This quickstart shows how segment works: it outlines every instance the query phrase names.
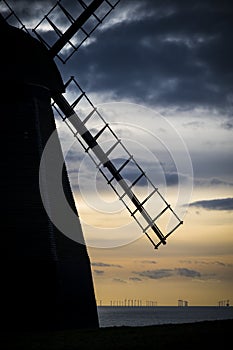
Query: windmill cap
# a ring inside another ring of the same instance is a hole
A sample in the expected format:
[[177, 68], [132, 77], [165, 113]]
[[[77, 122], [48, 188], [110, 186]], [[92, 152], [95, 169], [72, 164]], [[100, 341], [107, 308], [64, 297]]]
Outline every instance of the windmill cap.
[[1, 46], [3, 49], [0, 56], [0, 77], [1, 85], [27, 84], [38, 85], [43, 86], [48, 89], [52, 94], [64, 91], [64, 85], [59, 71], [54, 61], [50, 56], [49, 52], [44, 45], [27, 33], [22, 30], [7, 24], [3, 18], [5, 24], [0, 27], [5, 30], [1, 38]]

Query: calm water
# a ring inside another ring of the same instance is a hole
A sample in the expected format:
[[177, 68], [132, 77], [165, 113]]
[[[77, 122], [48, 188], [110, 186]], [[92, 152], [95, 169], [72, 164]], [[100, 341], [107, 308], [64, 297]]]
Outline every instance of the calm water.
[[98, 310], [100, 325], [102, 327], [125, 326], [142, 326], [163, 324], [176, 323], [186, 323], [210, 320], [233, 319], [233, 307], [204, 306], [196, 306], [194, 307], [190, 306], [186, 307], [168, 306], [144, 307], [122, 307], [100, 306]]

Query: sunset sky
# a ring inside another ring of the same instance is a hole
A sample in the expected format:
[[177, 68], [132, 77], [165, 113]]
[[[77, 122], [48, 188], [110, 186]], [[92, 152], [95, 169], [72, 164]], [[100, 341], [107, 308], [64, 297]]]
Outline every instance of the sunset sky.
[[[66, 159], [79, 214], [91, 261], [97, 302], [108, 304], [114, 300], [136, 299], [156, 301], [158, 305], [177, 305], [177, 299], [187, 300], [190, 305], [217, 305], [220, 300], [228, 300], [233, 304], [233, 160], [232, 152], [233, 140], [233, 44], [232, 40], [233, 26], [233, 7], [231, 1], [192, 1], [121, 0], [119, 4], [65, 65], [56, 60], [65, 82], [73, 74], [92, 102], [99, 109], [146, 173], [185, 221], [168, 239], [166, 245], [154, 251], [153, 247], [101, 177], [94, 165], [80, 146], [74, 143], [67, 129], [58, 119], [57, 123], [63, 144], [70, 144]], [[35, 26], [56, 1], [50, 0], [24, 0], [12, 1], [8, 1], [29, 30]], [[63, 4], [74, 14], [77, 1], [65, 0]], [[43, 36], [50, 40], [49, 27], [43, 26]], [[64, 24], [59, 15], [56, 20], [63, 29]], [[70, 99], [76, 95], [75, 90], [70, 90]], [[146, 186], [141, 186], [140, 191], [147, 190]], [[85, 107], [80, 105], [80, 114]], [[130, 182], [130, 174], [125, 175]]]

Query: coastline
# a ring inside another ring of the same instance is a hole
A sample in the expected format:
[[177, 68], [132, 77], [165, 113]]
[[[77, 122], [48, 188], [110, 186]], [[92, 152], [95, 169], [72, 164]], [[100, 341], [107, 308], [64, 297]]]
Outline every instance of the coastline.
[[65, 350], [97, 350], [132, 349], [138, 349], [136, 350], [151, 348], [158, 350], [167, 350], [169, 346], [175, 347], [176, 345], [179, 349], [202, 349], [213, 346], [222, 346], [232, 339], [233, 319], [227, 320], [220, 320], [178, 324], [173, 324], [133, 327], [109, 327], [94, 329], [30, 332], [9, 332], [5, 333], [1, 332], [1, 345], [3, 349], [28, 350]]

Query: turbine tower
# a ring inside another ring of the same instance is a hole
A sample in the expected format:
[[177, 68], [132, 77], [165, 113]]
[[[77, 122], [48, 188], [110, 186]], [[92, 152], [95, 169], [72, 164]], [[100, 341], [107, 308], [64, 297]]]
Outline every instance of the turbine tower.
[[[57, 180], [57, 173], [49, 170], [64, 162], [62, 151], [54, 119], [54, 112], [61, 118], [75, 138], [89, 155], [109, 185], [156, 249], [162, 244], [166, 244], [166, 238], [180, 226], [182, 222], [165, 199], [99, 112], [73, 76], [65, 84], [54, 60], [55, 56], [65, 64], [119, 2], [115, 0], [94, 0], [87, 3], [81, 0], [74, 1], [77, 7], [76, 15], [71, 14], [65, 1], [58, 1], [33, 30], [32, 36], [6, 1], [2, 0], [2, 16], [0, 23], [2, 47], [3, 51], [0, 58], [1, 84], [4, 88], [0, 105], [1, 115], [4, 125], [2, 144], [4, 150], [2, 178], [4, 203], [7, 203], [7, 210], [3, 217], [4, 234], [2, 238], [1, 273], [2, 278], [1, 299], [1, 314], [7, 329], [72, 328], [98, 327], [98, 318], [89, 258], [65, 165], [62, 172], [62, 183], [66, 199], [75, 216], [71, 226], [68, 218], [64, 217], [56, 193], [50, 189]], [[158, 223], [161, 217], [168, 212], [174, 217], [175, 224], [169, 231], [164, 233]], [[67, 237], [53, 220], [54, 216], [60, 217], [76, 236], [74, 240]], [[138, 197], [135, 190], [140, 181], [146, 181], [150, 190], [144, 199]], [[51, 135], [53, 135], [53, 158], [43, 157], [43, 152]], [[123, 175], [133, 163], [137, 174], [130, 185]], [[65, 92], [71, 84], [77, 89], [77, 96], [74, 101], [69, 101], [65, 96]], [[158, 198], [161, 204], [154, 215], [149, 212], [145, 205]], [[91, 108], [87, 115], [81, 116], [78, 112], [78, 106], [85, 100]], [[95, 135], [87, 125], [94, 117], [102, 126]], [[43, 25], [50, 26], [53, 36], [49, 42], [44, 36]], [[100, 139], [107, 135], [111, 140], [111, 146], [106, 150]], [[56, 23], [56, 18], [62, 15], [67, 23], [65, 30]], [[122, 163], [117, 167], [114, 156], [117, 149], [122, 155]], [[12, 18], [16, 20], [21, 29], [10, 25]], [[42, 194], [39, 187], [39, 167], [42, 187]]]

